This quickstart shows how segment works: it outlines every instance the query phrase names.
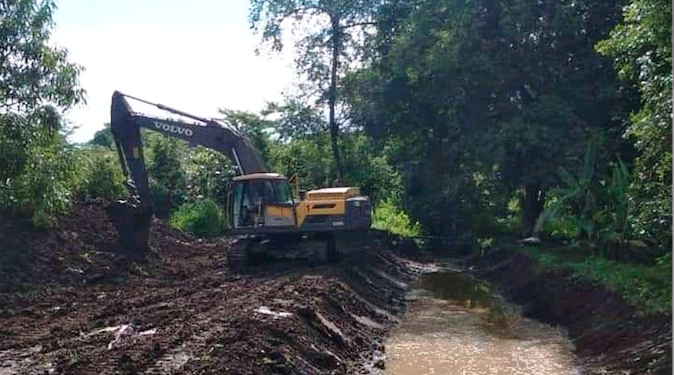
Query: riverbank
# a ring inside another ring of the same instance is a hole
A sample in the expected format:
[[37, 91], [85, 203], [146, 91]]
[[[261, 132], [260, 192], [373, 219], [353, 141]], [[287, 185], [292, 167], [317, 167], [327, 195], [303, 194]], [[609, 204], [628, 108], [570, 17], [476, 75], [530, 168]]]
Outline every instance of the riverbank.
[[491, 252], [486, 256], [468, 261], [466, 265], [471, 268], [472, 274], [493, 284], [505, 298], [522, 306], [524, 315], [542, 322], [563, 327], [575, 345], [575, 352], [588, 374], [672, 374], [672, 315], [667, 313], [649, 311], [628, 301], [618, 293], [589, 278], [580, 277], [573, 269], [564, 267], [552, 268], [541, 267], [541, 261], [524, 249], [505, 249]]

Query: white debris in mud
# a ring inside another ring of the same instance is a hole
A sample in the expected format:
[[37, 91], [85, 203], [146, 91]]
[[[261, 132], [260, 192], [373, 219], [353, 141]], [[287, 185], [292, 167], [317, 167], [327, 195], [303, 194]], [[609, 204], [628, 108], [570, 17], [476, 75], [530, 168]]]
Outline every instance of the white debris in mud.
[[131, 324], [121, 324], [121, 325], [105, 327], [85, 334], [81, 334], [82, 336], [87, 337], [98, 335], [104, 333], [115, 333], [114, 339], [108, 344], [107, 349], [110, 350], [114, 348], [119, 346], [124, 339], [131, 337], [151, 336], [157, 333], [157, 329], [155, 328], [138, 332]]
[[379, 323], [378, 323], [367, 317], [358, 315], [351, 313], [349, 313], [350, 316], [359, 323], [368, 327], [382, 330], [386, 328], [387, 327], [383, 325]]
[[284, 311], [279, 312], [273, 311], [266, 306], [261, 306], [255, 310], [255, 312], [267, 315], [270, 315], [283, 318], [288, 317], [292, 315], [292, 313], [288, 312], [282, 312]]

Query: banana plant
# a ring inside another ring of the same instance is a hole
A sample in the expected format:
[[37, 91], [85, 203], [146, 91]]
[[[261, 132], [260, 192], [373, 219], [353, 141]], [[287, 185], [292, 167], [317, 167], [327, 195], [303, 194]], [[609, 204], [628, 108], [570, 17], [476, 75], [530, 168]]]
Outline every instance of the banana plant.
[[631, 175], [625, 163], [619, 157], [615, 165], [613, 166], [611, 183], [606, 190], [608, 200], [606, 210], [611, 215], [611, 223], [605, 230], [610, 238], [624, 243], [629, 232], [629, 220], [633, 211], [634, 206], [629, 193], [632, 181]]
[[595, 164], [597, 151], [596, 146], [590, 144], [587, 148], [583, 160], [583, 165], [579, 174], [575, 175], [562, 167], [559, 168], [558, 174], [563, 186], [555, 190], [560, 197], [559, 199], [550, 204], [548, 208], [544, 211], [537, 223], [537, 230], [541, 230], [546, 221], [556, 217], [560, 211], [567, 207], [571, 207], [570, 213], [579, 229], [578, 235], [585, 233], [592, 241], [595, 233], [595, 225], [591, 215], [597, 208], [597, 197], [592, 185], [595, 179]]

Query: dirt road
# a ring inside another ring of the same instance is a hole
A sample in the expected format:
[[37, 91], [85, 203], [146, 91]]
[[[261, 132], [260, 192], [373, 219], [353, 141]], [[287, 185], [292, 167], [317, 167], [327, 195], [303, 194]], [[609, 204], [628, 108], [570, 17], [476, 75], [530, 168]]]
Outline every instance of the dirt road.
[[403, 308], [404, 293], [413, 272], [381, 243], [348, 257], [338, 265], [314, 267], [301, 263], [285, 263], [252, 270], [244, 275], [231, 274], [225, 267], [225, 241], [205, 243], [173, 231], [158, 221], [154, 221], [150, 243], [153, 250], [147, 263], [139, 264], [123, 261], [115, 244], [116, 234], [105, 218], [99, 202], [78, 206], [70, 215], [60, 218], [58, 229], [39, 232], [24, 230], [5, 216], [0, 223], [0, 244], [4, 259], [0, 269], [0, 374], [32, 374], [55, 373], [82, 374], [203, 374], [207, 373], [246, 374], [314, 374], [367, 373], [371, 367], [379, 364], [383, 337]]

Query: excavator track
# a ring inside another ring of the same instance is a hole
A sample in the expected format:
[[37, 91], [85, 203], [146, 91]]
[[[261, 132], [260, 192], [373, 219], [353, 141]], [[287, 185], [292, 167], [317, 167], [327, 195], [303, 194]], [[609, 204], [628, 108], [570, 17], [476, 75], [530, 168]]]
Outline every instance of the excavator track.
[[320, 265], [338, 262], [345, 255], [352, 252], [367, 249], [375, 244], [376, 233], [364, 230], [360, 231], [317, 233], [300, 236], [243, 236], [236, 239], [232, 242], [227, 254], [227, 263], [230, 270], [237, 272], [272, 261], [277, 262], [291, 259], [295, 260], [299, 259], [307, 261], [313, 265]]

